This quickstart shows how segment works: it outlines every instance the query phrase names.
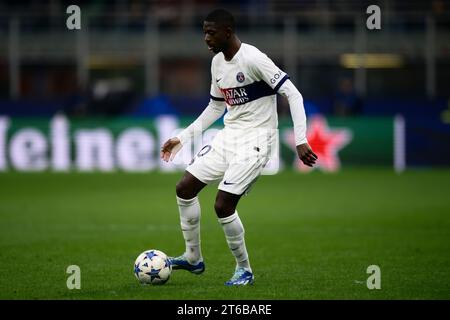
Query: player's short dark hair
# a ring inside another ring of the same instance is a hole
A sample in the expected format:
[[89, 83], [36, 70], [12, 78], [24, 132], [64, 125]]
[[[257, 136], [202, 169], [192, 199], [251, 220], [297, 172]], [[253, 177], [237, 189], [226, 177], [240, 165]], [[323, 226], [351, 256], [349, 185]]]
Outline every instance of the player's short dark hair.
[[217, 24], [222, 26], [229, 27], [233, 30], [235, 29], [235, 20], [232, 14], [229, 12], [223, 9], [217, 9], [215, 10], [214, 10], [208, 14], [204, 21], [211, 22], [213, 22]]

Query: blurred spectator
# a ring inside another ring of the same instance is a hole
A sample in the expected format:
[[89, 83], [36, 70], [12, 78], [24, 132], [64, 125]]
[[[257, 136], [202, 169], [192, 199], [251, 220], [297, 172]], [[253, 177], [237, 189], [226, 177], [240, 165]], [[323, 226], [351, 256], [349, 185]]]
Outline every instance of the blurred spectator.
[[360, 114], [362, 105], [361, 100], [356, 93], [354, 89], [353, 82], [348, 78], [344, 78], [339, 81], [338, 87], [338, 91], [335, 96], [333, 104], [333, 110], [335, 115], [340, 116], [347, 116]]
[[126, 78], [113, 78], [111, 79], [102, 79], [95, 82], [89, 93], [88, 106], [88, 113], [94, 115], [103, 115], [116, 116], [128, 111], [131, 107], [135, 99], [135, 94], [130, 79]]
[[440, 0], [434, 0], [432, 3], [432, 11], [436, 17], [437, 16], [442, 15], [445, 11], [445, 6], [444, 1]]
[[179, 26], [181, 19], [181, 13], [182, 5], [179, 1], [169, 0], [165, 0], [157, 2], [152, 2], [149, 9], [152, 15], [158, 18], [160, 28], [166, 29]]

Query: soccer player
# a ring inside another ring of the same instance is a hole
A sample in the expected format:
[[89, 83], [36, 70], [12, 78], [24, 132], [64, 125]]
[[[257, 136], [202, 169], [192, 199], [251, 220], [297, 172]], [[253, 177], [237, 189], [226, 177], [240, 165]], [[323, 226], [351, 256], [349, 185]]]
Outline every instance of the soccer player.
[[161, 158], [166, 162], [172, 159], [181, 147], [216, 121], [227, 111], [224, 117], [224, 128], [218, 132], [210, 145], [204, 146], [187, 167], [184, 175], [176, 186], [176, 192], [182, 232], [187, 250], [180, 256], [170, 258], [173, 269], [183, 269], [199, 275], [205, 270], [200, 243], [200, 224], [201, 210], [197, 195], [206, 185], [219, 182], [218, 191], [215, 203], [215, 211], [224, 231], [227, 243], [236, 261], [234, 275], [225, 284], [229, 286], [252, 284], [254, 279], [244, 239], [244, 228], [236, 208], [241, 196], [246, 193], [258, 177], [266, 164], [277, 139], [277, 125], [276, 93], [285, 96], [288, 100], [293, 121], [298, 156], [306, 166], [314, 166], [317, 157], [308, 144], [306, 137], [306, 119], [302, 96], [289, 79], [288, 75], [277, 67], [268, 57], [254, 46], [241, 42], [235, 33], [233, 16], [227, 11], [219, 9], [208, 14], [203, 24], [204, 38], [209, 50], [215, 54], [212, 60], [210, 102], [200, 116], [188, 127], [179, 134], [165, 142], [161, 149]]

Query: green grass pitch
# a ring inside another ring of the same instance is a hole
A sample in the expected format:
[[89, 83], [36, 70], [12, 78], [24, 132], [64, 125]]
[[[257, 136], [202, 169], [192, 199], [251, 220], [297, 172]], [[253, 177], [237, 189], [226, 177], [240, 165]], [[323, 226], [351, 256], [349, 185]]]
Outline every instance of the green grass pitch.
[[[450, 170], [412, 170], [398, 176], [389, 168], [350, 168], [335, 174], [316, 172], [304, 175], [287, 171], [274, 176], [262, 176], [248, 197], [242, 199], [238, 209], [246, 229], [246, 241], [255, 277], [255, 286], [228, 288], [222, 284], [232, 275], [234, 261], [213, 211], [216, 186], [207, 187], [200, 195], [202, 210], [202, 244], [206, 267], [205, 273], [199, 276], [182, 271], [174, 271], [169, 282], [162, 286], [145, 286], [138, 283], [133, 274], [133, 261], [145, 249], [157, 248], [171, 255], [180, 254], [184, 249], [175, 197], [175, 183], [182, 174], [136, 174], [116, 173], [106, 174], [0, 173], [0, 299], [310, 299], [450, 299]], [[67, 290], [66, 267], [77, 264], [81, 269], [81, 290]], [[378, 265], [381, 269], [381, 290], [369, 290], [366, 285], [368, 265]]]

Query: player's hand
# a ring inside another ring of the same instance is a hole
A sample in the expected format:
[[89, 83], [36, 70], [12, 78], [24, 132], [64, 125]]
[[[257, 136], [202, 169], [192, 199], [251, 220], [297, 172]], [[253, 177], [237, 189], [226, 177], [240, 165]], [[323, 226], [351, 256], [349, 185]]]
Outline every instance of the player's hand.
[[175, 137], [170, 139], [165, 142], [161, 149], [161, 154], [160, 152], [161, 159], [162, 159], [167, 162], [175, 157], [176, 153], [181, 149], [182, 145], [179, 139]]
[[304, 143], [297, 146], [296, 147], [297, 152], [300, 159], [304, 164], [311, 167], [315, 164], [318, 157], [312, 150], [308, 143]]

